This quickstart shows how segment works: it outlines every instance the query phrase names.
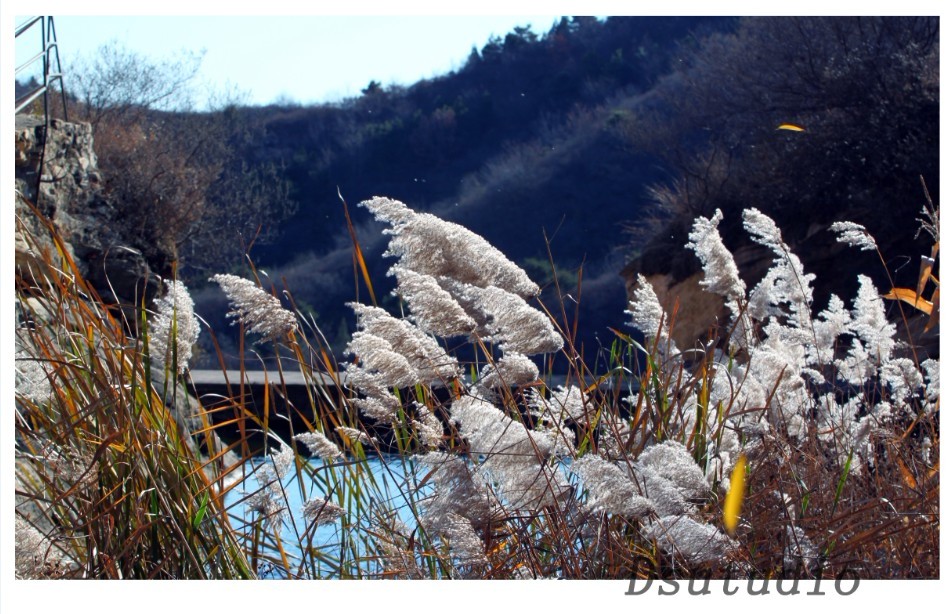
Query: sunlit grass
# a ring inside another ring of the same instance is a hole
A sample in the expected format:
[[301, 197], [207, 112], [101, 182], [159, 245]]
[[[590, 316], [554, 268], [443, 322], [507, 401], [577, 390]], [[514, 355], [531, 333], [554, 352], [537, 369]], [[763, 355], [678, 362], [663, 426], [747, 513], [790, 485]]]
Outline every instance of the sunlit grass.
[[[228, 395], [195, 406], [200, 427], [185, 433], [166, 401], [185, 389], [174, 345], [169, 356], [152, 355], [148, 306], [137, 305], [139, 319], [130, 323], [105, 306], [81, 276], [49, 224], [51, 251], [19, 225], [39, 256], [33, 270], [18, 272], [17, 296], [23, 322], [18, 333], [17, 452], [18, 573], [26, 577], [153, 578], [617, 578], [664, 574], [686, 577], [709, 571], [767, 577], [783, 572], [830, 577], [847, 567], [866, 577], [936, 577], [938, 573], [938, 419], [924, 410], [939, 403], [920, 389], [895, 411], [899, 420], [878, 424], [875, 436], [856, 455], [809, 415], [804, 433], [796, 439], [769, 409], [780, 396], [781, 375], [769, 383], [762, 406], [741, 403], [758, 365], [744, 365], [745, 352], [725, 352], [732, 330], [695, 351], [677, 354], [663, 340], [667, 321], [641, 339], [620, 330], [590, 367], [573, 345], [578, 313], [544, 313], [563, 342], [560, 354], [569, 368], [563, 381], [553, 382], [551, 355], [542, 355], [539, 377], [485, 391], [478, 387], [488, 374], [501, 374], [501, 342], [473, 332], [468, 342], [479, 359], [445, 381], [421, 381], [408, 388], [381, 385], [377, 395], [398, 400], [390, 421], [371, 420], [361, 405], [372, 393], [355, 391], [352, 368], [338, 363], [317, 323], [296, 308], [291, 289], [269, 287], [249, 264], [256, 291], [287, 304], [296, 324], [274, 338], [254, 343], [258, 362], [244, 361]], [[624, 478], [628, 500], [608, 497], [572, 471], [575, 460], [599, 458]], [[295, 434], [321, 432], [340, 452], [328, 458], [310, 457]], [[264, 406], [249, 407], [244, 372], [265, 371]], [[288, 391], [288, 369], [295, 369], [310, 384], [304, 402], [294, 403]], [[745, 367], [728, 397], [715, 395], [718, 373]], [[868, 404], [888, 395], [883, 383], [848, 392]], [[214, 436], [216, 425], [235, 428], [239, 440], [225, 446]], [[372, 296], [373, 285], [358, 249], [354, 268]], [[250, 437], [266, 435], [266, 455], [258, 457]], [[287, 442], [274, 435], [276, 420], [292, 429]], [[938, 276], [930, 265], [925, 277], [938, 295]], [[43, 538], [28, 543], [24, 521]], [[242, 345], [250, 323], [239, 321]]]

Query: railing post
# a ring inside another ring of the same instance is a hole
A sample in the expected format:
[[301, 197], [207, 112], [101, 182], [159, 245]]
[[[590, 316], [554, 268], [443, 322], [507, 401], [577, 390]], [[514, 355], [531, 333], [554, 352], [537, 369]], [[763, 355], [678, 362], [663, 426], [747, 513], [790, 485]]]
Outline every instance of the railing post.
[[[42, 85], [16, 102], [15, 114], [24, 109], [41, 95], [43, 99], [44, 119], [43, 143], [40, 153], [39, 166], [37, 170], [37, 179], [35, 200], [38, 205], [45, 161], [46, 144], [51, 126], [50, 110], [49, 89], [54, 81], [59, 81], [63, 107], [63, 118], [68, 122], [68, 115], [64, 84], [54, 24], [52, 16], [40, 16], [32, 18], [17, 28], [15, 34], [16, 38], [28, 31], [39, 22], [41, 41], [41, 49], [40, 53], [16, 68], [16, 74], [40, 58], [42, 62]], [[56, 73], [52, 72], [53, 58], [50, 57], [51, 51], [55, 52]]]
[[50, 38], [52, 42], [52, 47], [55, 53], [57, 70], [56, 77], [60, 85], [61, 99], [63, 107], [63, 119], [68, 122], [68, 112], [65, 91], [65, 85], [63, 79], [63, 73], [61, 65], [58, 45], [53, 17], [51, 15], [48, 19]]
[[[15, 111], [19, 113], [40, 96], [43, 96], [45, 118], [47, 123], [49, 119], [49, 99], [48, 92], [54, 81], [59, 81], [64, 119], [68, 121], [68, 114], [62, 70], [56, 37], [54, 20], [52, 16], [37, 16], [29, 20], [17, 28], [15, 36], [18, 37], [31, 29], [39, 22], [41, 38], [41, 51], [37, 55], [16, 67], [16, 74], [38, 60], [42, 60], [42, 81], [39, 87], [32, 91], [17, 102]], [[53, 71], [54, 58], [56, 71]], [[51, 57], [51, 52], [55, 54], [55, 58]]]

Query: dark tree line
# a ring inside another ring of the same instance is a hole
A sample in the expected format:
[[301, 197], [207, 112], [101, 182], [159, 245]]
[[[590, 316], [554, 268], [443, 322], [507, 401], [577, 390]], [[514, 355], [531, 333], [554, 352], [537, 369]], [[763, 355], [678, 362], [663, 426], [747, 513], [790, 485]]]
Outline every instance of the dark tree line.
[[[920, 175], [938, 202], [938, 24], [931, 18], [573, 18], [562, 18], [541, 36], [520, 27], [477, 48], [457, 71], [405, 87], [370, 82], [360, 96], [333, 105], [244, 107], [230, 99], [203, 113], [173, 95], [187, 94], [198, 58], [186, 55], [143, 72], [131, 70], [121, 53], [89, 74], [132, 73], [141, 85], [131, 92], [96, 91], [97, 80], [75, 95], [90, 120], [106, 122], [96, 135], [103, 171], [116, 195], [124, 195], [128, 224], [139, 231], [142, 245], [170, 243], [187, 270], [230, 269], [257, 235], [252, 257], [276, 275], [286, 275], [297, 302], [344, 342], [353, 317], [341, 306], [355, 295], [339, 189], [350, 205], [362, 241], [374, 241], [381, 231], [355, 203], [374, 195], [387, 195], [464, 224], [483, 235], [545, 284], [552, 279], [544, 237], [549, 237], [557, 275], [565, 286], [583, 262], [592, 280], [583, 290], [580, 336], [595, 344], [594, 334], [618, 323], [625, 299], [618, 272], [632, 255], [639, 256], [629, 269], [689, 275], [698, 265], [684, 246], [691, 219], [723, 209], [728, 244], [740, 245], [740, 209], [754, 205], [774, 217], [809, 269], [855, 263], [830, 249], [829, 221], [851, 219], [872, 229], [894, 268], [920, 252], [910, 243], [922, 203]], [[382, 286], [387, 265], [368, 243], [365, 253]], [[623, 233], [625, 224], [639, 228], [634, 243]], [[784, 122], [804, 127], [802, 132], [776, 130]], [[174, 85], [171, 94], [154, 84]]]
[[198, 92], [194, 81], [202, 60], [201, 54], [183, 53], [177, 57], [155, 61], [114, 42], [102, 46], [95, 55], [84, 57], [69, 67], [66, 81], [70, 119], [88, 122], [93, 126], [94, 147], [108, 197], [113, 203], [125, 236], [144, 254], [152, 267], [165, 277], [174, 273], [187, 279], [207, 277], [208, 272], [241, 266], [245, 246], [274, 237], [279, 224], [295, 207], [278, 163], [251, 155], [264, 133], [262, 122], [252, 122], [238, 110], [239, 96], [229, 93], [212, 100], [206, 108], [199, 110], [195, 102]]
[[[425, 208], [443, 200], [465, 198], [460, 192], [462, 179], [484, 171], [489, 161], [540, 136], [544, 132], [610, 100], [648, 90], [668, 70], [676, 43], [696, 32], [728, 27], [732, 20], [695, 18], [609, 18], [605, 20], [578, 17], [562, 19], [540, 37], [523, 27], [489, 41], [480, 50], [474, 49], [466, 63], [456, 72], [405, 87], [370, 83], [361, 96], [339, 104], [310, 107], [268, 107], [247, 112], [263, 118], [271, 135], [263, 147], [286, 163], [295, 198], [303, 203], [296, 220], [285, 228], [281, 245], [261, 253], [266, 259], [281, 260], [283, 251], [305, 250], [339, 232], [340, 215], [336, 187], [352, 202], [384, 193]], [[515, 223], [537, 214], [519, 210]], [[336, 223], [327, 225], [327, 214]]]
[[[691, 220], [698, 215], [710, 216], [717, 207], [725, 212], [724, 233], [736, 247], [745, 235], [739, 228], [741, 209], [754, 206], [775, 218], [788, 240], [814, 270], [830, 255], [832, 236], [824, 230], [834, 220], [851, 220], [864, 224], [874, 234], [894, 269], [921, 253], [924, 246], [913, 244], [924, 199], [920, 175], [937, 202], [939, 191], [939, 91], [937, 18], [849, 17], [796, 18], [746, 18], [735, 32], [712, 35], [686, 57], [686, 67], [667, 76], [654, 91], [655, 99], [632, 124], [632, 138], [639, 146], [655, 153], [670, 171], [670, 181], [655, 186], [653, 194], [668, 225], [655, 230], [638, 266], [645, 272], [674, 272], [677, 279], [697, 268], [693, 259], [672, 260], [671, 253], [684, 245]], [[846, 263], [856, 260], [834, 248], [835, 258], [821, 264], [848, 274], [856, 271]], [[882, 275], [881, 266], [871, 260], [865, 272]], [[785, 122], [803, 128], [802, 132], [776, 129]], [[855, 275], [845, 275], [838, 283], [855, 284]]]

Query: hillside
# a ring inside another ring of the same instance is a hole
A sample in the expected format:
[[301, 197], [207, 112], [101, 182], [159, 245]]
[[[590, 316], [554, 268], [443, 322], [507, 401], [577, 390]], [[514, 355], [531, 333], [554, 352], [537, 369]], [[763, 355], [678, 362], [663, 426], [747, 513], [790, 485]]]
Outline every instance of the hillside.
[[[156, 236], [175, 234], [179, 274], [190, 284], [200, 312], [218, 333], [229, 331], [223, 295], [205, 282], [215, 271], [249, 273], [240, 248], [251, 244], [250, 257], [280, 289], [286, 284], [299, 308], [315, 317], [335, 349], [345, 346], [355, 320], [343, 303], [367, 292], [356, 279], [342, 196], [346, 201], [383, 306], [395, 307], [383, 253], [386, 236], [357, 204], [375, 195], [386, 195], [475, 230], [526, 270], [544, 289], [543, 301], [571, 329], [578, 311], [577, 341], [590, 359], [624, 322], [626, 282], [639, 272], [649, 275], [660, 290], [697, 278], [698, 261], [684, 246], [692, 219], [723, 210], [725, 242], [738, 253], [744, 278], [754, 280], [770, 259], [746, 242], [738, 212], [754, 205], [777, 220], [793, 250], [802, 255], [807, 271], [830, 268], [840, 273], [817, 288], [815, 308], [824, 308], [831, 292], [851, 296], [857, 273], [871, 274], [881, 288], [889, 282], [876, 258], [851, 258], [826, 229], [832, 221], [848, 219], [866, 224], [879, 241], [891, 275], [907, 286], [916, 266], [905, 266], [928, 248], [928, 236], [913, 242], [924, 200], [922, 183], [938, 203], [938, 20], [926, 18], [563, 18], [541, 37], [522, 27], [475, 50], [459, 70], [406, 87], [369, 83], [360, 96], [334, 104], [306, 106], [229, 107], [213, 114], [148, 112], [134, 116], [122, 131], [96, 134], [113, 142], [113, 169], [101, 164], [107, 186], [129, 203], [124, 221], [140, 228], [138, 249], [146, 252]], [[180, 204], [174, 218], [151, 214], [150, 203], [167, 195], [137, 192], [118, 179], [131, 173], [180, 181], [168, 189]], [[170, 174], [146, 157], [135, 166], [126, 162], [131, 140], [144, 132], [165, 148]], [[687, 342], [711, 321], [707, 313], [682, 333]], [[776, 130], [785, 122], [803, 130]], [[224, 338], [226, 354], [238, 346]]]
[[[291, 194], [299, 211], [281, 226], [277, 240], [254, 250], [251, 255], [275, 280], [286, 278], [298, 304], [314, 311], [334, 345], [341, 346], [354, 317], [341, 305], [355, 294], [349, 239], [338, 189], [347, 202], [381, 297], [393, 284], [384, 275], [382, 228], [354, 205], [374, 195], [387, 195], [464, 225], [482, 235], [527, 270], [543, 286], [553, 278], [546, 243], [547, 236], [564, 292], [577, 299], [577, 271], [584, 264], [579, 338], [587, 348], [612, 340], [606, 326], [619, 326], [626, 301], [621, 269], [629, 253], [625, 227], [638, 219], [646, 203], [645, 186], [664, 178], [655, 156], [631, 146], [631, 118], [648, 91], [670, 70], [683, 49], [708, 33], [733, 27], [734, 20], [703, 18], [570, 18], [565, 18], [541, 38], [521, 28], [476, 50], [458, 71], [405, 88], [369, 84], [361, 97], [336, 105], [242, 109], [242, 113], [265, 127], [268, 137], [251, 152], [258, 160], [279, 160], [292, 184]], [[196, 300], [216, 314], [221, 296], [199, 292]], [[556, 307], [556, 294], [550, 290], [544, 295], [551, 309]]]

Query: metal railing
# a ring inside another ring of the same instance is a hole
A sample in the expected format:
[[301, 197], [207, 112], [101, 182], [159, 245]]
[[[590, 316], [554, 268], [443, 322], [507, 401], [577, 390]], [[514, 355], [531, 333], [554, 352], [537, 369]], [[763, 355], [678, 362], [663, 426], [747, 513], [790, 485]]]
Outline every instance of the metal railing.
[[[25, 95], [17, 99], [15, 112], [19, 113], [41, 96], [43, 100], [45, 123], [49, 124], [49, 93], [54, 83], [58, 83], [62, 100], [64, 120], [68, 120], [65, 91], [53, 16], [37, 16], [31, 18], [16, 28], [16, 39], [38, 24], [41, 32], [41, 51], [28, 60], [17, 66], [15, 71], [17, 75], [27, 68], [34, 65], [38, 61], [42, 61], [42, 82]], [[55, 59], [55, 72], [53, 67]]]

